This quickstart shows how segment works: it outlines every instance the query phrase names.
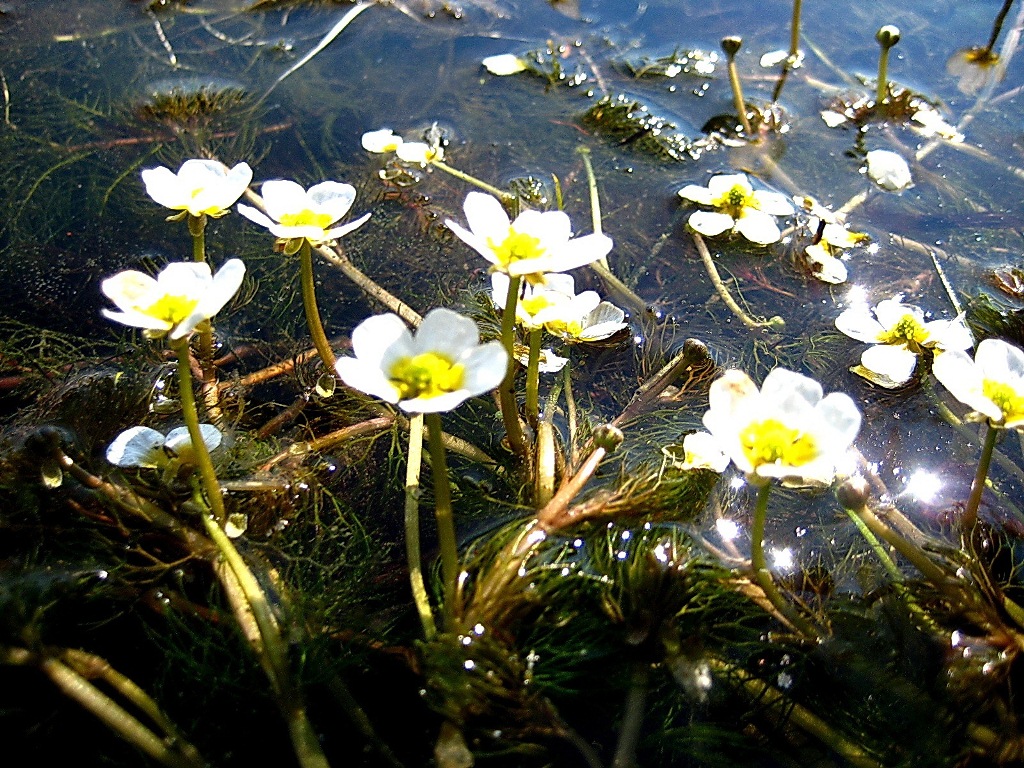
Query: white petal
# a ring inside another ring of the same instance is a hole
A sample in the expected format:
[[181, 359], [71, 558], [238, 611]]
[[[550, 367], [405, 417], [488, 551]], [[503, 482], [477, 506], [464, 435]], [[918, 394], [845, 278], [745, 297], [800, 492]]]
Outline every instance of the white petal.
[[906, 304], [902, 303], [903, 294], [898, 294], [892, 298], [881, 301], [874, 307], [874, 312], [881, 326], [887, 331], [891, 329], [908, 315], [923, 325], [925, 321], [924, 311], [915, 305]]
[[753, 195], [758, 207], [762, 212], [776, 216], [786, 216], [794, 214], [795, 210], [787, 197], [780, 193], [763, 190], [755, 190]]
[[[1002, 410], [988, 397], [984, 394], [983, 387], [985, 375], [981, 367], [964, 352], [960, 350], [950, 350], [936, 355], [933, 362], [932, 371], [936, 377], [954, 397], [975, 411], [998, 422], [1003, 418]], [[979, 353], [984, 342], [979, 345]]]
[[766, 213], [748, 208], [743, 211], [741, 216], [735, 223], [735, 229], [748, 240], [757, 244], [765, 245], [777, 242], [781, 237], [781, 232], [773, 217]]
[[513, 54], [500, 54], [487, 57], [482, 60], [483, 66], [492, 74], [498, 76], [507, 76], [522, 72], [527, 69], [526, 63], [521, 59]]
[[325, 240], [333, 241], [338, 239], [360, 227], [371, 218], [371, 213], [366, 213], [358, 219], [340, 226], [329, 229], [324, 233]]
[[683, 439], [684, 462], [681, 468], [686, 469], [710, 469], [720, 474], [728, 467], [730, 460], [715, 437], [707, 432], [698, 431], [687, 435]]
[[411, 356], [414, 352], [412, 335], [405, 323], [400, 317], [392, 313], [371, 316], [362, 322], [352, 331], [351, 340], [353, 352], [360, 361], [380, 370], [384, 367], [384, 358], [395, 359]]
[[336, 360], [336, 369], [341, 380], [348, 386], [352, 388], [391, 403], [397, 403], [401, 394], [398, 388], [387, 379], [380, 367], [371, 362], [351, 357], [343, 357]]
[[473, 349], [469, 354], [464, 356], [461, 361], [465, 368], [463, 387], [473, 396], [485, 393], [497, 387], [505, 377], [509, 361], [507, 353], [500, 341], [490, 341]]
[[266, 211], [270, 218], [276, 222], [280, 221], [284, 215], [291, 213], [297, 213], [310, 207], [310, 203], [304, 188], [296, 182], [289, 180], [271, 180], [264, 183], [261, 188], [261, 193]]
[[201, 322], [212, 317], [224, 307], [236, 294], [244, 278], [245, 270], [244, 263], [239, 259], [235, 258], [227, 261], [205, 287], [199, 302], [190, 316], [174, 328], [170, 334], [171, 339], [178, 339], [188, 335]]
[[925, 323], [925, 328], [929, 335], [927, 344], [943, 350], [968, 350], [974, 346], [973, 336], [965, 321], [964, 315], [962, 314], [951, 320], [936, 320]]
[[867, 305], [857, 304], [843, 311], [834, 321], [836, 328], [846, 335], [863, 342], [876, 343], [886, 330], [872, 314]]
[[[896, 387], [904, 384], [911, 379], [917, 364], [917, 355], [905, 347], [893, 345], [879, 344], [870, 347], [861, 354], [861, 364], [869, 371], [876, 374]], [[883, 382], [875, 380], [877, 384]]]
[[447, 308], [435, 308], [426, 314], [416, 332], [414, 340], [414, 354], [421, 354], [427, 352], [438, 352], [454, 362], [479, 344], [479, 331], [475, 322], [471, 319]]
[[760, 392], [763, 400], [772, 404], [779, 416], [798, 418], [807, 413], [822, 400], [823, 391], [820, 383], [811, 378], [782, 367], [777, 367], [771, 370], [762, 384]]
[[432, 397], [420, 398], [400, 401], [398, 406], [409, 413], [437, 413], [451, 411], [471, 396], [468, 390], [462, 389]]
[[709, 181], [708, 187], [714, 200], [720, 199], [723, 195], [729, 192], [735, 187], [739, 187], [747, 196], [753, 194], [753, 189], [746, 175], [741, 173], [737, 174], [723, 174], [712, 177]]
[[854, 441], [859, 431], [862, 419], [861, 412], [851, 397], [844, 393], [834, 392], [825, 396], [814, 408], [812, 420], [823, 452], [837, 454], [845, 452]]
[[821, 281], [832, 284], [840, 284], [846, 281], [848, 277], [847, 268], [843, 262], [833, 256], [820, 243], [815, 245], [809, 245], [805, 250], [807, 261], [813, 275]]
[[980, 369], [984, 378], [1011, 385], [1019, 391], [1024, 383], [1024, 353], [1018, 347], [999, 339], [986, 339], [979, 344], [975, 357], [975, 363]]
[[565, 272], [594, 262], [607, 255], [613, 246], [612, 239], [603, 234], [592, 233], [588, 235], [569, 240], [556, 249], [537, 258], [517, 260], [508, 265], [509, 275], [518, 276], [541, 272]]
[[897, 153], [886, 150], [872, 150], [867, 153], [866, 158], [868, 175], [878, 186], [890, 191], [900, 191], [908, 187], [912, 182], [912, 176], [907, 162]]
[[167, 459], [163, 452], [164, 436], [159, 432], [148, 427], [137, 426], [121, 432], [109, 446], [106, 452], [106, 457], [109, 462], [119, 467], [139, 467], [154, 468], [158, 467]]
[[395, 152], [399, 145], [403, 144], [403, 139], [397, 135], [390, 129], [385, 128], [364, 133], [361, 138], [361, 146], [366, 150], [373, 153], [386, 153]]
[[355, 189], [349, 184], [332, 181], [325, 181], [311, 187], [306, 194], [312, 205], [314, 211], [330, 215], [332, 222], [338, 221], [346, 214], [353, 204], [356, 194]]
[[155, 202], [169, 209], [178, 210], [184, 208], [187, 203], [186, 194], [182, 188], [176, 175], [169, 169], [165, 167], [158, 167], [144, 170], [140, 173], [147, 193]]
[[681, 198], [705, 205], [713, 205], [713, 196], [708, 188], [692, 184], [686, 186], [681, 189], [677, 193]]
[[253, 222], [261, 226], [270, 229], [276, 224], [261, 211], [254, 207], [239, 202], [236, 208], [239, 214]]
[[732, 229], [736, 222], [730, 215], [718, 212], [702, 211], [696, 211], [688, 218], [688, 226], [695, 231], [706, 236], [713, 237]]

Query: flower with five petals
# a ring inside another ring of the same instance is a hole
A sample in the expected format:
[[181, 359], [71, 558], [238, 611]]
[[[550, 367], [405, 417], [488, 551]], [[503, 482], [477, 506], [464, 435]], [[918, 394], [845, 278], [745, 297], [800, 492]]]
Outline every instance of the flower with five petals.
[[367, 214], [354, 221], [343, 225], [333, 226], [350, 210], [355, 198], [355, 190], [351, 185], [332, 181], [321, 182], [306, 190], [296, 182], [288, 180], [272, 180], [264, 183], [261, 188], [266, 214], [256, 208], [243, 204], [238, 205], [238, 212], [255, 223], [265, 227], [278, 238], [277, 248], [287, 254], [292, 254], [298, 251], [304, 240], [313, 246], [331, 243], [362, 225], [371, 215]]
[[710, 179], [707, 187], [688, 185], [678, 191], [678, 195], [684, 199], [715, 209], [711, 211], [696, 211], [688, 218], [688, 226], [700, 234], [711, 237], [727, 232], [737, 232], [753, 243], [765, 245], [777, 242], [782, 236], [774, 217], [792, 215], [795, 209], [783, 194], [753, 188], [745, 174], [717, 174]]
[[478, 328], [473, 320], [451, 310], [438, 308], [426, 314], [414, 336], [398, 315], [388, 313], [367, 318], [355, 328], [351, 338], [354, 357], [340, 358], [336, 365], [337, 373], [347, 385], [368, 394], [399, 405], [404, 411], [416, 413], [434, 413], [452, 410], [465, 400], [493, 389], [503, 380], [508, 364], [508, 355], [500, 342], [494, 340], [480, 345]]
[[150, 338], [157, 338], [167, 335], [172, 341], [188, 337], [200, 323], [212, 317], [234, 296], [241, 284], [246, 269], [240, 259], [229, 259], [214, 276], [206, 262], [179, 262], [168, 264], [155, 278], [139, 271], [127, 270], [104, 280], [100, 289], [121, 311], [102, 310], [105, 316], [126, 325], [144, 329], [144, 335]]
[[230, 208], [245, 191], [252, 179], [252, 171], [248, 164], [242, 162], [229, 169], [220, 162], [204, 159], [192, 159], [185, 161], [176, 174], [166, 167], [159, 167], [142, 170], [141, 176], [150, 197], [164, 207], [181, 212], [171, 216], [168, 220], [178, 220], [188, 215], [195, 217], [208, 216], [216, 218], [227, 214]]
[[926, 320], [924, 311], [919, 307], [902, 303], [902, 293], [882, 301], [871, 310], [866, 304], [859, 303], [843, 311], [835, 320], [836, 329], [855, 339], [872, 344], [861, 356], [861, 364], [852, 371], [885, 388], [895, 388], [907, 383], [912, 377], [917, 366], [918, 357], [927, 349], [943, 352], [947, 350], [965, 350], [973, 347], [973, 339], [962, 315], [950, 320]]
[[463, 207], [470, 228], [449, 219], [445, 223], [456, 235], [490, 262], [493, 270], [514, 277], [524, 277], [529, 283], [544, 283], [546, 273], [561, 273], [593, 262], [605, 256], [611, 250], [612, 240], [604, 234], [594, 233], [573, 239], [570, 218], [562, 211], [542, 212], [527, 210], [511, 221], [498, 199], [488, 194], [474, 191], [468, 194]]
[[703, 418], [703, 423], [725, 453], [752, 484], [763, 485], [773, 477], [798, 485], [826, 485], [834, 479], [837, 464], [858, 434], [862, 416], [852, 399], [844, 393], [834, 393], [824, 396], [821, 385], [811, 378], [784, 368], [775, 368], [767, 375], [760, 390], [746, 373], [736, 369], [728, 370], [710, 385], [709, 408]]

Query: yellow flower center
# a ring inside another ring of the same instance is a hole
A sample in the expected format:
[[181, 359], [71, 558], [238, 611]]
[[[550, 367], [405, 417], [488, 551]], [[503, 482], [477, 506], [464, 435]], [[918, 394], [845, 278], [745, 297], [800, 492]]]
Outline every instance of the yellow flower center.
[[577, 320], [568, 321], [560, 320], [556, 320], [545, 323], [545, 327], [553, 334], [569, 338], [578, 338], [583, 329], [582, 323]]
[[553, 306], [554, 302], [550, 301], [544, 294], [525, 296], [519, 299], [519, 304], [527, 315], [534, 316], [543, 310]]
[[487, 243], [494, 253], [499, 265], [506, 267], [515, 261], [538, 258], [545, 252], [540, 239], [527, 233], [518, 232], [511, 227], [508, 234], [500, 243], [488, 237]]
[[743, 186], [736, 184], [714, 201], [715, 207], [726, 213], [735, 219], [741, 218], [744, 208], [757, 207], [755, 198]]
[[880, 333], [877, 340], [883, 344], [900, 345], [904, 344], [913, 351], [918, 352], [929, 337], [929, 333], [921, 323], [911, 314], [907, 313], [889, 329]]
[[806, 433], [788, 426], [775, 419], [766, 419], [750, 424], [740, 434], [740, 441], [745, 456], [755, 468], [764, 464], [778, 463], [788, 466], [801, 466], [817, 458], [819, 450], [811, 436]]
[[309, 209], [303, 209], [302, 211], [293, 213], [286, 213], [281, 216], [280, 223], [285, 226], [310, 226], [325, 230], [333, 223], [333, 219], [331, 215], [327, 213], [313, 211]]
[[999, 408], [1003, 415], [1002, 422], [1006, 423], [1024, 419], [1024, 396], [1007, 383], [989, 380], [984, 380], [982, 386], [983, 394], [993, 402]]
[[149, 316], [175, 325], [189, 317], [199, 302], [198, 298], [186, 296], [163, 295], [148, 307], [139, 307], [140, 311]]
[[398, 389], [402, 400], [421, 398], [432, 398], [462, 388], [465, 370], [463, 365], [455, 363], [444, 355], [434, 352], [427, 352], [411, 357], [401, 358], [392, 365], [388, 378]]

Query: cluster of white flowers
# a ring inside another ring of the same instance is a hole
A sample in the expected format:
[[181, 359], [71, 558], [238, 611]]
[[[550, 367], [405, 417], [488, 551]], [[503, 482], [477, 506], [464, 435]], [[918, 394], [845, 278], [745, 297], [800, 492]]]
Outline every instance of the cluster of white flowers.
[[384, 128], [364, 133], [361, 138], [361, 145], [368, 152], [379, 154], [395, 153], [401, 161], [411, 164], [425, 166], [433, 162], [444, 160], [444, 149], [439, 141], [429, 143], [421, 141], [407, 141], [388, 128]]
[[765, 245], [778, 242], [782, 235], [774, 217], [791, 215], [796, 212], [789, 200], [782, 194], [764, 190], [755, 190], [745, 174], [718, 174], [709, 180], [707, 188], [690, 184], [679, 190], [678, 195], [684, 199], [714, 209], [694, 211], [688, 219], [688, 226], [700, 234], [711, 237], [727, 232], [736, 232], [755, 244]]

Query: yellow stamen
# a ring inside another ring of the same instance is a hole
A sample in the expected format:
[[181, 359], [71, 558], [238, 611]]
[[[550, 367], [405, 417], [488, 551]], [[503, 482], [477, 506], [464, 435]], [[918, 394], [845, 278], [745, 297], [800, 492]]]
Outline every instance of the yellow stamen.
[[434, 352], [426, 352], [415, 356], [400, 359], [393, 364], [389, 373], [389, 379], [398, 389], [402, 400], [421, 398], [432, 398], [462, 388], [465, 370], [463, 365], [455, 363], [444, 355]]
[[282, 214], [280, 223], [285, 226], [311, 226], [326, 230], [333, 222], [333, 218], [330, 214], [321, 212], [316, 212], [309, 209], [305, 209], [299, 212]]
[[148, 307], [140, 307], [140, 311], [149, 316], [173, 324], [177, 324], [190, 316], [199, 302], [197, 298], [185, 296], [163, 295]]
[[746, 457], [755, 468], [762, 465], [775, 463], [797, 467], [808, 463], [818, 457], [819, 451], [812, 437], [806, 433], [788, 426], [775, 419], [766, 419], [750, 424], [740, 434], [741, 446]]
[[1024, 419], [1024, 396], [1007, 383], [989, 380], [983, 380], [982, 389], [984, 395], [995, 403], [1003, 414], [1002, 423], [1013, 422]]
[[885, 344], [905, 344], [914, 351], [919, 351], [921, 346], [928, 340], [929, 334], [923, 325], [912, 314], [907, 313], [888, 330], [880, 333], [878, 337], [879, 342]]
[[540, 239], [532, 235], [510, 229], [508, 234], [503, 241], [497, 242], [490, 238], [486, 242], [493, 251], [499, 264], [506, 267], [513, 262], [540, 257], [544, 252]]

